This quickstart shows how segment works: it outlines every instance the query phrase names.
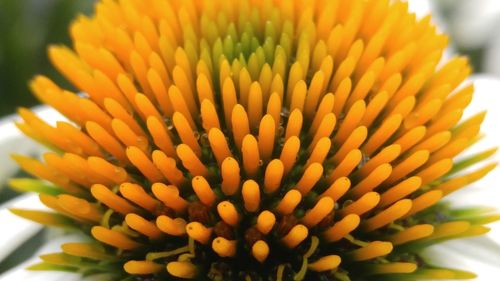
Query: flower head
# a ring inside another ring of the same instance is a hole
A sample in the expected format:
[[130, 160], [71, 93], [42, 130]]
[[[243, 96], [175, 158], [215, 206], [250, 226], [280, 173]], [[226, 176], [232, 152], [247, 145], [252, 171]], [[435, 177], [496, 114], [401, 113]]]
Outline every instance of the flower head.
[[436, 268], [418, 255], [423, 248], [443, 240], [478, 235], [489, 230], [483, 225], [498, 218], [485, 209], [455, 210], [439, 201], [445, 196], [481, 178], [495, 166], [491, 164], [472, 172], [458, 173], [495, 153], [492, 149], [457, 162], [452, 159], [477, 141], [483, 113], [460, 123], [462, 112], [472, 98], [473, 85], [460, 86], [470, 72], [466, 58], [456, 57], [439, 66], [448, 37], [438, 33], [428, 17], [418, 19], [408, 12], [406, 2], [374, 1], [233, 1], [99, 0], [94, 17], [79, 17], [70, 28], [74, 47], [52, 46], [48, 52], [54, 65], [82, 95], [61, 88], [42, 75], [35, 78], [30, 86], [39, 99], [55, 108], [70, 119], [51, 126], [26, 109], [19, 110], [24, 122], [17, 124], [23, 132], [51, 148], [42, 161], [22, 156], [13, 156], [23, 168], [41, 180], [15, 179], [11, 184], [18, 189], [38, 191], [42, 202], [55, 212], [13, 210], [16, 214], [49, 225], [78, 229], [90, 235], [94, 242], [62, 244], [62, 253], [46, 255], [35, 269], [61, 269], [85, 273], [112, 272], [116, 277], [143, 280], [174, 280], [178, 278], [207, 280], [359, 280], [374, 279], [463, 278], [473, 275], [465, 271]]

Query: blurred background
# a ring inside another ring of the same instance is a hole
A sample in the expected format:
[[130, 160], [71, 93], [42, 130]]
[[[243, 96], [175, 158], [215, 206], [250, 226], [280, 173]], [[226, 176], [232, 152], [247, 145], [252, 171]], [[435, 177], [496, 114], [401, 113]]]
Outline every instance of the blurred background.
[[29, 93], [27, 83], [35, 74], [42, 73], [52, 78], [62, 85], [67, 85], [60, 75], [51, 67], [46, 54], [46, 45], [51, 44], [69, 44], [68, 27], [69, 22], [78, 14], [91, 12], [94, 1], [90, 0], [0, 0], [0, 116], [14, 113], [15, 109], [20, 106], [30, 107], [36, 104], [37, 100]]

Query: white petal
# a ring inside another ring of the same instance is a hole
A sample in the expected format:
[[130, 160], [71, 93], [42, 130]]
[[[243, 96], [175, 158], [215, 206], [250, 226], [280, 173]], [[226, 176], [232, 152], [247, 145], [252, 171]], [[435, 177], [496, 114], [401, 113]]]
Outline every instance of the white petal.
[[[42, 229], [41, 225], [21, 218], [11, 213], [7, 208], [17, 208], [43, 210], [47, 209], [39, 200], [37, 194], [24, 194], [0, 206], [0, 220], [3, 231], [0, 231], [0, 240], [2, 244], [0, 248], [0, 262], [12, 253], [25, 242]], [[4, 186], [6, 182], [19, 168], [15, 162], [10, 159], [11, 153], [17, 153], [25, 155], [37, 156], [46, 149], [39, 144], [31, 140], [19, 131], [13, 122], [20, 120], [19, 115], [11, 115], [0, 119], [0, 168], [0, 187]], [[9, 271], [0, 276], [0, 280], [4, 281], [11, 280], [81, 280], [80, 275], [57, 272], [38, 272], [34, 273], [23, 269], [27, 266], [36, 262], [37, 253], [36, 257]], [[38, 106], [31, 109], [41, 118], [53, 126], [58, 120], [67, 120], [55, 110], [47, 106]], [[54, 240], [54, 242], [50, 243], [43, 247], [40, 253], [59, 251], [60, 240]]]
[[2, 227], [2, 231], [0, 231], [0, 240], [2, 243], [0, 250], [0, 261], [1, 261], [26, 241], [39, 231], [42, 227], [41, 225], [21, 218], [11, 213], [7, 208], [16, 208], [39, 209], [47, 209], [40, 202], [38, 196], [31, 194], [25, 194], [0, 206], [0, 220]]
[[103, 274], [99, 275], [95, 275], [85, 278], [79, 274], [63, 272], [37, 271], [32, 271], [26, 270], [26, 267], [40, 262], [39, 255], [56, 252], [60, 252], [60, 245], [67, 242], [81, 241], [85, 239], [76, 234], [74, 235], [57, 235], [54, 237], [51, 236], [47, 243], [31, 258], [19, 265], [1, 275], [0, 276], [0, 281], [10, 281], [14, 280], [33, 281], [100, 281], [109, 280], [108, 276]]
[[0, 281], [10, 281], [14, 280], [33, 281], [77, 281], [82, 279], [78, 274], [63, 272], [37, 271], [30, 271], [23, 268], [16, 268], [0, 276]]
[[486, 281], [497, 280], [497, 278], [500, 274], [500, 268], [498, 268], [499, 260], [500, 262], [499, 248], [497, 244], [483, 237], [474, 238], [451, 241], [434, 246], [425, 251], [424, 256], [437, 265], [454, 269], [469, 271], [477, 274], [477, 278], [470, 281]]
[[420, 18], [427, 15], [431, 13], [432, 9], [432, 3], [428, 0], [408, 0], [409, 10], [417, 15], [418, 18]]
[[29, 155], [37, 154], [39, 145], [38, 145], [20, 133], [13, 123], [13, 116], [0, 120], [0, 130], [1, 134], [0, 141], [0, 166], [2, 167], [0, 170], [0, 188], [2, 188], [10, 177], [18, 170], [18, 166], [10, 157], [11, 154], [18, 153]]
[[[479, 275], [475, 281], [484, 281], [497, 280], [500, 273], [500, 222], [487, 225], [493, 229], [490, 233], [482, 237], [452, 241], [431, 247], [427, 252], [427, 256], [434, 260], [439, 261], [439, 265], [470, 271]], [[463, 117], [469, 117], [481, 111], [487, 110], [488, 112], [481, 131], [485, 133], [485, 137], [482, 141], [466, 152], [468, 154], [477, 152], [500, 145], [500, 131], [498, 127], [498, 120], [500, 120], [500, 98], [496, 96], [500, 93], [500, 80], [486, 76], [475, 76], [470, 79], [474, 81], [475, 91], [473, 100]], [[446, 200], [451, 201], [455, 207], [470, 206], [486, 206], [497, 207], [499, 191], [498, 180], [500, 176], [500, 170], [496, 169], [487, 176], [474, 184], [447, 197]], [[493, 159], [500, 160], [498, 153]]]
[[[488, 112], [481, 128], [485, 136], [481, 141], [466, 151], [465, 155], [476, 153], [500, 145], [500, 132], [498, 122], [500, 119], [500, 88], [500, 80], [487, 76], [474, 76], [470, 79], [474, 81], [475, 91], [473, 99], [470, 105], [464, 113], [464, 119], [485, 110]], [[453, 194], [446, 198], [460, 206], [466, 205], [470, 206], [475, 205], [497, 206], [498, 202], [497, 198], [500, 191], [498, 187], [498, 178], [500, 178], [500, 169], [494, 169], [488, 176], [468, 187]], [[498, 153], [489, 161], [500, 161], [500, 156]]]
[[[18, 166], [10, 157], [11, 154], [16, 153], [26, 155], [38, 155], [45, 149], [39, 144], [30, 139], [21, 133], [13, 123], [21, 118], [14, 114], [0, 119], [0, 168], [0, 188], [3, 186], [10, 176], [18, 170]], [[57, 120], [66, 120], [63, 116], [53, 109], [47, 106], [38, 106], [31, 109], [37, 114], [37, 115], [50, 124], [54, 125]]]
[[61, 251], [61, 245], [68, 242], [85, 241], [85, 238], [78, 234], [69, 235], [63, 232], [53, 231], [48, 233], [47, 243], [42, 247], [29, 259], [6, 272], [0, 276], [0, 281], [24, 280], [35, 281], [43, 280], [46, 281], [102, 281], [107, 280], [108, 275], [100, 274], [102, 275], [96, 275], [84, 278], [79, 274], [65, 272], [35, 271], [26, 270], [27, 267], [40, 262], [39, 256], [45, 254], [59, 252]]
[[57, 121], [67, 121], [67, 118], [65, 117], [53, 108], [50, 107], [46, 105], [39, 105], [41, 106], [36, 106], [30, 109], [34, 112], [34, 113], [48, 123], [53, 126], [55, 126]]

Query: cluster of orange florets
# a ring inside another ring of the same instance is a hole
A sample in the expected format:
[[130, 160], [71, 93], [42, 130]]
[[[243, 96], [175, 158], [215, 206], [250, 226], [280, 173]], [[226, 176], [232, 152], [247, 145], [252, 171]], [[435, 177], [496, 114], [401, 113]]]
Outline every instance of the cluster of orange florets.
[[478, 115], [458, 125], [463, 111], [472, 98], [473, 86], [460, 86], [471, 70], [464, 58], [455, 58], [438, 67], [448, 38], [436, 32], [428, 17], [418, 19], [407, 11], [407, 3], [373, 0], [261, 1], [251, 0], [235, 1], [99, 0], [94, 17], [80, 16], [71, 27], [73, 49], [53, 45], [48, 52], [55, 67], [75, 86], [80, 95], [58, 87], [46, 77], [36, 77], [30, 85], [37, 97], [69, 118], [51, 126], [26, 109], [20, 110], [20, 130], [54, 150], [43, 155], [43, 161], [21, 156], [14, 157], [24, 169], [42, 180], [13, 179], [14, 188], [39, 191], [41, 201], [55, 212], [13, 210], [16, 214], [50, 225], [81, 229], [90, 234], [96, 242], [64, 244], [60, 253], [43, 256], [37, 269], [61, 269], [86, 273], [111, 272], [118, 278], [130, 275], [162, 280], [189, 278], [217, 280], [359, 280], [392, 274], [392, 278], [444, 277], [459, 278], [471, 275], [460, 271], [429, 267], [418, 255], [422, 247], [442, 240], [484, 233], [486, 220], [459, 219], [438, 203], [442, 197], [484, 176], [494, 165], [455, 177], [457, 171], [494, 153], [490, 150], [456, 165], [453, 158], [476, 141], [483, 115]]

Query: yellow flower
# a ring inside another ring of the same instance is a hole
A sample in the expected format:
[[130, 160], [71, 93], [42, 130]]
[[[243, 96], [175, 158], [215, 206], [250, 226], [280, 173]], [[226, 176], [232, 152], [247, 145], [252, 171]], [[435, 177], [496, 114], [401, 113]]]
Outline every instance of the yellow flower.
[[11, 182], [16, 189], [38, 191], [42, 202], [55, 212], [12, 209], [15, 214], [49, 225], [82, 230], [96, 241], [89, 243], [76, 242], [62, 245], [62, 253], [42, 256], [42, 263], [32, 268], [77, 271], [85, 274], [106, 272], [114, 274], [116, 279], [138, 276], [138, 280], [206, 279], [213, 280], [412, 280], [422, 278], [468, 278], [472, 273], [435, 267], [419, 255], [425, 247], [447, 240], [478, 235], [489, 231], [484, 225], [499, 218], [485, 209], [456, 210], [438, 202], [445, 196], [485, 176], [496, 164], [490, 164], [470, 173], [456, 174], [495, 153], [494, 148], [456, 162], [452, 159], [479, 139], [479, 128], [484, 118], [483, 112], [460, 123], [463, 111], [472, 99], [473, 85], [459, 87], [471, 71], [466, 59], [458, 56], [439, 66], [448, 37], [438, 33], [428, 17], [418, 19], [407, 11], [407, 3], [375, 0], [259, 1], [233, 1], [99, 0], [93, 17], [79, 17], [70, 28], [74, 47], [52, 46], [48, 53], [55, 67], [83, 94], [79, 95], [55, 85], [50, 79], [39, 75], [30, 84], [35, 95], [70, 119], [51, 127], [26, 108], [19, 111], [24, 122], [17, 124], [24, 133], [51, 148], [42, 161], [19, 155], [13, 156], [23, 169], [42, 180], [16, 179]]

